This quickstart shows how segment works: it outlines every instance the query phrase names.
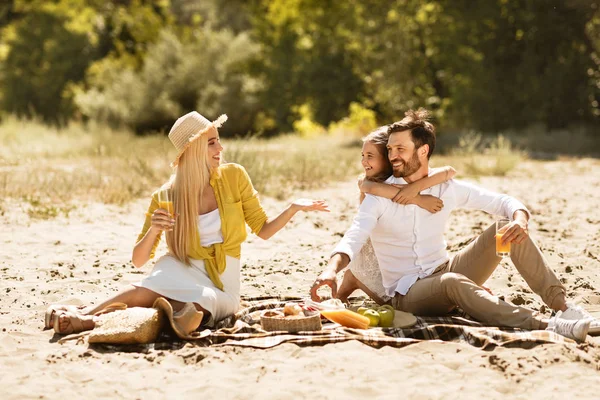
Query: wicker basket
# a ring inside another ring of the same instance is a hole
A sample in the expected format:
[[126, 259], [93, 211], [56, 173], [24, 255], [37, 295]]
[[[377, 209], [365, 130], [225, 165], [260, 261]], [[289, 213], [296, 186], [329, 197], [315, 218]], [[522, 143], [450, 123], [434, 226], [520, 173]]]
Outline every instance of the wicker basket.
[[311, 312], [307, 311], [304, 311], [305, 314], [309, 313], [311, 314], [300, 318], [293, 318], [277, 316], [276, 314], [283, 314], [281, 313], [277, 313], [278, 309], [273, 310], [266, 310], [261, 315], [261, 325], [264, 330], [269, 331], [285, 331], [293, 333], [303, 331], [317, 331], [322, 329], [320, 314], [318, 311]]

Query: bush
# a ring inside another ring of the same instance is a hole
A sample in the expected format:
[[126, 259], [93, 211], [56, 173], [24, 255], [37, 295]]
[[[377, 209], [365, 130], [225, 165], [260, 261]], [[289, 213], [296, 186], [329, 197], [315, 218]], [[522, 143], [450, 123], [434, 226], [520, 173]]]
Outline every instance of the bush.
[[185, 44], [171, 31], [162, 32], [158, 41], [150, 48], [140, 71], [129, 69], [120, 70], [110, 68], [111, 61], [106, 61], [107, 65], [97, 66], [98, 76], [92, 79], [93, 83], [91, 89], [79, 93], [76, 100], [83, 114], [95, 120], [117, 126], [123, 125], [140, 132], [168, 129], [175, 119], [189, 111], [196, 110], [211, 120], [226, 113], [231, 119], [221, 128], [224, 134], [245, 134], [254, 128], [254, 121], [259, 107], [256, 96], [262, 86], [261, 82], [249, 76], [242, 67], [256, 55], [257, 48], [246, 34], [235, 35], [228, 31], [215, 32], [207, 28], [199, 31], [194, 40]]
[[326, 132], [325, 128], [321, 125], [315, 122], [313, 118], [313, 114], [309, 104], [305, 104], [295, 109], [296, 113], [301, 117], [293, 122], [293, 127], [294, 131], [304, 137], [308, 138], [317, 136], [325, 134]]
[[349, 116], [329, 125], [329, 132], [347, 137], [356, 138], [362, 138], [372, 131], [378, 126], [375, 112], [365, 107], [359, 103], [354, 102], [350, 104], [349, 111]]

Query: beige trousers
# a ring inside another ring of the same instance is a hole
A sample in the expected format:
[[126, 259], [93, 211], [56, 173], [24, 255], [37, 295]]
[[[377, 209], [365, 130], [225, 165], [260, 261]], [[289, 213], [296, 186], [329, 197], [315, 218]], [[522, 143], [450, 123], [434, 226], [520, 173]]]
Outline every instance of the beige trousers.
[[[491, 275], [502, 259], [495, 254], [495, 225], [492, 225], [464, 249], [454, 256], [452, 260], [436, 269], [433, 274], [416, 282], [404, 296], [398, 294], [391, 300], [394, 308], [422, 316], [431, 315], [444, 315], [457, 306], [477, 320], [490, 325], [516, 327], [532, 330], [540, 329], [541, 316], [532, 310], [506, 302], [492, 295], [481, 286]], [[511, 260], [531, 289], [541, 297], [545, 304], [552, 308], [557, 296], [565, 297], [565, 289], [547, 263], [537, 245], [529, 238], [521, 244], [511, 244]]]

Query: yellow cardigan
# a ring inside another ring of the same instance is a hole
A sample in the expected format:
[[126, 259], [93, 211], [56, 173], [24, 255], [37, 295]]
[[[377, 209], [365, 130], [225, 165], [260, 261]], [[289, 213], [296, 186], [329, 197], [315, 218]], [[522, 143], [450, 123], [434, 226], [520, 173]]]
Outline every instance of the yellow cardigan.
[[[220, 165], [218, 174], [211, 175], [210, 184], [214, 191], [220, 215], [223, 243], [214, 244], [208, 247], [202, 247], [199, 241], [193, 244], [188, 250], [188, 256], [192, 259], [204, 260], [208, 275], [217, 288], [223, 290], [223, 285], [220, 278], [226, 267], [226, 255], [237, 258], [241, 257], [241, 244], [247, 236], [245, 223], [250, 227], [253, 233], [258, 234], [267, 220], [267, 216], [260, 203], [257, 192], [253, 187], [247, 172], [241, 165], [231, 163]], [[158, 190], [152, 196], [151, 203], [146, 214], [145, 222], [142, 230], [138, 237], [138, 242], [143, 238], [151, 226], [151, 216], [158, 207]], [[162, 233], [157, 236], [151, 251], [150, 258], [154, 257], [156, 249], [162, 237]]]

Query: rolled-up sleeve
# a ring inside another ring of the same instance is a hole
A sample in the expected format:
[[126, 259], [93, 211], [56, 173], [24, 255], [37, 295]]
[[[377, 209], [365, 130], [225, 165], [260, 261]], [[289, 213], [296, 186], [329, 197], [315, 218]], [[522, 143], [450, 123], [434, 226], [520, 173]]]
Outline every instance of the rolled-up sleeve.
[[258, 234], [266, 222], [268, 218], [260, 202], [258, 193], [253, 186], [249, 176], [244, 167], [238, 165], [239, 171], [238, 185], [244, 216], [246, 223], [254, 234]]
[[332, 256], [338, 253], [344, 253], [352, 260], [366, 242], [374, 228], [376, 227], [378, 219], [382, 214], [382, 203], [374, 196], [370, 195], [366, 195], [351, 226], [331, 253]]
[[460, 180], [452, 180], [451, 186], [454, 191], [457, 207], [463, 207], [481, 210], [491, 214], [505, 216], [512, 220], [514, 213], [518, 210], [522, 210], [527, 213], [530, 218], [531, 216], [530, 212], [523, 203], [511, 196], [494, 192]]

